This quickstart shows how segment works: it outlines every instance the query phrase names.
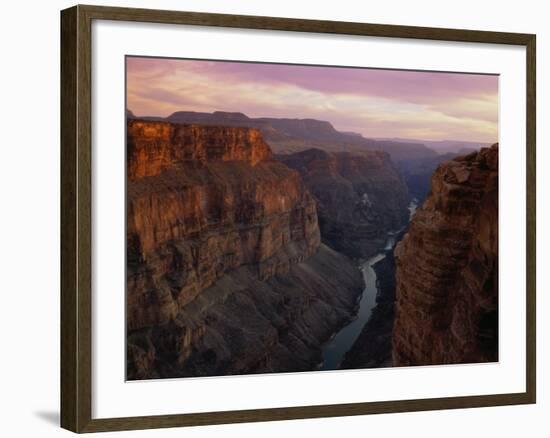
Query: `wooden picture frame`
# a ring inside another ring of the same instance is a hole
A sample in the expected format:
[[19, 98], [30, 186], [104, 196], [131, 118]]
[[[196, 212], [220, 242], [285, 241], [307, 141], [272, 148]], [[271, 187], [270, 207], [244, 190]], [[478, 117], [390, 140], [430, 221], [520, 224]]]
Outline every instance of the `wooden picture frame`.
[[[78, 6], [61, 11], [61, 426], [75, 432], [89, 432], [280, 420], [432, 410], [536, 403], [536, 360], [535, 219], [536, 215], [535, 194], [536, 80], [535, 75], [536, 35], [526, 34], [310, 20], [283, 18], [88, 6]], [[92, 45], [91, 25], [93, 20], [105, 20], [286, 31], [482, 43], [525, 46], [526, 50], [526, 87], [527, 201], [527, 270], [526, 299], [527, 307], [526, 330], [526, 392], [517, 393], [313, 406], [119, 418], [92, 419], [92, 326], [91, 265], [92, 225], [91, 204], [92, 194], [91, 117], [92, 95], [91, 91]]]

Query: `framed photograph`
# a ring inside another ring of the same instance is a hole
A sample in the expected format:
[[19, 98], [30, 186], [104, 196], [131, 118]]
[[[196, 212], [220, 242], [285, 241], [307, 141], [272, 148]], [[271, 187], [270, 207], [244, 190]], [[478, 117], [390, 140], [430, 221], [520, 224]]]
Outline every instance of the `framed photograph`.
[[61, 12], [61, 304], [61, 424], [76, 433], [535, 403], [535, 35], [480, 31], [88, 6], [76, 6]]

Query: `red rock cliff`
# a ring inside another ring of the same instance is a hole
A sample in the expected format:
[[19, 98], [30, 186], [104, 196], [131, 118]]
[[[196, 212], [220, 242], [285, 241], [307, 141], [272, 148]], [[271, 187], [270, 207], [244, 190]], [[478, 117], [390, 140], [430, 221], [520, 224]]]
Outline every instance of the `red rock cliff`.
[[192, 125], [128, 120], [127, 285], [128, 378], [142, 378], [191, 375], [210, 375], [273, 369], [280, 370], [310, 367], [320, 343], [350, 314], [361, 287], [361, 276], [348, 259], [321, 245], [315, 203], [296, 171], [273, 159], [270, 149], [256, 129]]
[[184, 125], [162, 122], [131, 120], [127, 126], [127, 165], [128, 179], [133, 180], [145, 176], [154, 176], [164, 170], [186, 162], [241, 161], [247, 162], [253, 166], [261, 161], [270, 159], [272, 155], [268, 145], [264, 141], [258, 129], [210, 126]]
[[396, 318], [393, 333], [393, 362], [394, 366], [498, 361], [498, 301], [498, 144], [493, 146], [440, 165], [432, 177], [431, 193], [415, 214], [406, 235], [395, 251], [397, 265], [396, 278]]
[[[290, 257], [282, 255], [292, 247], [297, 260], [307, 258], [317, 250], [320, 240], [314, 201], [301, 182], [298, 173], [271, 159], [269, 148], [255, 129], [176, 125], [164, 122], [130, 121], [128, 125], [128, 161], [129, 173], [127, 209], [127, 231], [131, 257], [146, 262], [137, 264], [148, 268], [128, 271], [128, 324], [131, 329], [169, 320], [180, 307], [193, 299], [202, 290], [211, 285], [227, 271], [245, 264], [257, 264], [259, 277], [267, 278], [288, 268]], [[176, 265], [178, 278], [166, 278], [165, 273], [170, 271]], [[151, 293], [157, 294], [156, 300], [151, 301]]]

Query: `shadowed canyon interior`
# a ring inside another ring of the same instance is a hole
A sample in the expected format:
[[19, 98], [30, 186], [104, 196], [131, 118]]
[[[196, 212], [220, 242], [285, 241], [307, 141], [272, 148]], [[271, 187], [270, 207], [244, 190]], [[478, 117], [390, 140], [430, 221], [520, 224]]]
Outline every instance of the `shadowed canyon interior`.
[[[438, 154], [422, 144], [366, 139], [358, 134], [337, 132], [330, 123], [311, 119], [250, 118], [240, 113], [206, 113], [178, 112], [164, 119], [157, 117], [136, 118], [130, 110], [127, 117], [127, 379], [138, 379], [319, 370], [330, 356], [333, 369], [498, 361], [498, 145], [465, 154]], [[336, 356], [327, 350], [337, 335], [354, 321], [362, 322], [346, 339], [350, 347]], [[364, 309], [367, 294], [373, 295], [368, 309]]]
[[128, 123], [128, 277], [127, 288], [128, 378], [229, 374], [266, 371], [295, 371], [311, 369], [320, 359], [320, 347], [334, 329], [351, 317], [362, 283], [360, 273], [347, 257], [321, 244], [315, 202], [296, 171], [273, 159], [271, 151], [255, 128], [205, 127], [135, 120]]

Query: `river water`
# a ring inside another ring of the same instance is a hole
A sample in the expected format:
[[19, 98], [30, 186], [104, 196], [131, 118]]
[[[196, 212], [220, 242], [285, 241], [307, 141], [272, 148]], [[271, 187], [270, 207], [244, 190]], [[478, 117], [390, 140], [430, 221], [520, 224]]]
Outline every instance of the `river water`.
[[[379, 261], [386, 257], [387, 251], [392, 250], [396, 243], [397, 236], [402, 230], [388, 233], [386, 244], [383, 251], [368, 259], [362, 263], [360, 267], [363, 277], [365, 286], [359, 301], [359, 308], [355, 319], [334, 335], [324, 346], [322, 352], [323, 360], [320, 370], [331, 370], [338, 369], [345, 355], [351, 348], [361, 332], [363, 327], [370, 317], [373, 309], [376, 304], [376, 297], [378, 290], [376, 283], [377, 277], [375, 272], [372, 266]], [[412, 217], [417, 208], [417, 200], [413, 199], [409, 206], [409, 221]]]
[[320, 370], [333, 370], [338, 368], [346, 352], [350, 350], [365, 324], [368, 320], [376, 303], [377, 288], [376, 285], [376, 274], [372, 265], [381, 260], [387, 255], [384, 253], [379, 253], [362, 264], [361, 269], [365, 283], [365, 287], [359, 301], [359, 308], [356, 319], [339, 331], [335, 335], [323, 348], [323, 363]]

